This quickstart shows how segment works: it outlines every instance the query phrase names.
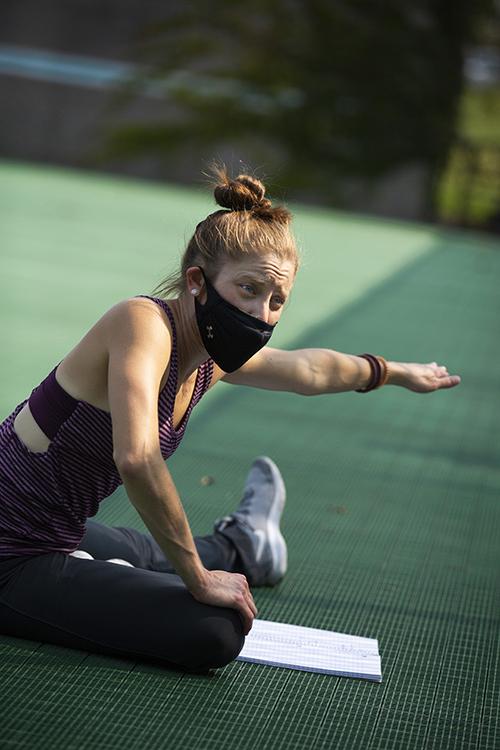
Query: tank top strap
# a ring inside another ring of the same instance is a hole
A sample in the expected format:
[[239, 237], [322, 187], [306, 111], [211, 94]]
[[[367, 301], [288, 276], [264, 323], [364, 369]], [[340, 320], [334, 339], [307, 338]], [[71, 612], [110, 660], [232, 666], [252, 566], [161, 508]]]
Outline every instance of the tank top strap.
[[[169, 381], [172, 379], [175, 386], [177, 385], [178, 371], [177, 337], [174, 317], [172, 311], [167, 303], [161, 298], [148, 295], [137, 295], [135, 296], [149, 299], [160, 305], [167, 315], [171, 325], [172, 329], [173, 344], [171, 358], [171, 370], [169, 376]], [[214, 368], [214, 363], [212, 359], [208, 359], [200, 365], [200, 372], [197, 379], [198, 387], [193, 395], [192, 407], [199, 401], [209, 388], [212, 380]], [[173, 371], [175, 375], [175, 381], [172, 373]]]
[[176, 349], [176, 341], [177, 337], [174, 317], [172, 311], [167, 303], [161, 298], [143, 294], [140, 294], [135, 297], [142, 298], [146, 298], [151, 300], [160, 305], [167, 315], [171, 324], [173, 337], [173, 342]]
[[207, 392], [211, 384], [214, 370], [214, 363], [212, 359], [208, 359], [202, 363], [201, 368], [203, 373], [203, 377], [201, 387], [201, 391], [198, 400], [199, 401], [203, 395]]
[[174, 317], [172, 311], [167, 303], [162, 298], [141, 294], [140, 295], [136, 295], [136, 297], [149, 299], [160, 305], [167, 315], [168, 318], [171, 325], [172, 333], [172, 348], [170, 366], [170, 371], [168, 380], [173, 382], [175, 387], [177, 384], [178, 370], [177, 335]]

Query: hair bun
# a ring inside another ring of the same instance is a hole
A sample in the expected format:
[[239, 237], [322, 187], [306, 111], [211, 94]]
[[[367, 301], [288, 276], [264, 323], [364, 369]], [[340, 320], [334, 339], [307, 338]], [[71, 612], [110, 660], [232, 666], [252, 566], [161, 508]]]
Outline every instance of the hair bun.
[[226, 167], [215, 167], [213, 171], [216, 181], [214, 192], [214, 197], [219, 206], [235, 211], [244, 210], [250, 210], [259, 208], [270, 209], [272, 205], [270, 200], [265, 198], [265, 187], [261, 181], [249, 175], [241, 174], [234, 179], [230, 179], [225, 168]]

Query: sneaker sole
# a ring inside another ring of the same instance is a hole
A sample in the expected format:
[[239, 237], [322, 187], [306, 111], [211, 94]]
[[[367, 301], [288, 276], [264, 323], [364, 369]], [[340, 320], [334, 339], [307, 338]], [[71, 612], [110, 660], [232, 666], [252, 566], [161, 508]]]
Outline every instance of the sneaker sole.
[[287, 548], [286, 543], [280, 529], [280, 520], [284, 509], [286, 497], [286, 491], [284, 483], [279, 470], [272, 460], [266, 457], [260, 457], [260, 460], [265, 462], [271, 470], [274, 482], [278, 488], [278, 501], [273, 503], [266, 525], [266, 530], [271, 548], [272, 568], [271, 573], [266, 578], [264, 585], [275, 586], [284, 576], [287, 569]]

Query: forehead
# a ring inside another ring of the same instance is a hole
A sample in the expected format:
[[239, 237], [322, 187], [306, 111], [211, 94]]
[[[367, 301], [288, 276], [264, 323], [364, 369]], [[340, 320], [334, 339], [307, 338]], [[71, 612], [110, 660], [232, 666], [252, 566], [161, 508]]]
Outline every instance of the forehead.
[[221, 269], [219, 275], [227, 278], [247, 275], [280, 287], [291, 288], [295, 275], [295, 265], [291, 260], [280, 258], [273, 253], [247, 256], [241, 260], [236, 260], [228, 259]]

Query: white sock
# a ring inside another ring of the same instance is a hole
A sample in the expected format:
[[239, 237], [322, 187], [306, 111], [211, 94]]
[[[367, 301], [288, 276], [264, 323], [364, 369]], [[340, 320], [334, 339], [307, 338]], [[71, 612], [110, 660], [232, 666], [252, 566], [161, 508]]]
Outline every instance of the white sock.
[[134, 567], [131, 563], [122, 559], [116, 558], [112, 558], [105, 561], [112, 563], [131, 567]]
[[77, 549], [71, 553], [69, 553], [69, 556], [72, 556], [76, 558], [85, 559], [89, 559], [93, 560], [94, 559], [92, 555], [85, 551]]

